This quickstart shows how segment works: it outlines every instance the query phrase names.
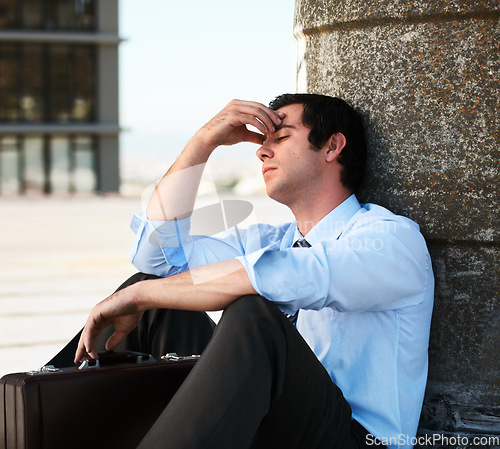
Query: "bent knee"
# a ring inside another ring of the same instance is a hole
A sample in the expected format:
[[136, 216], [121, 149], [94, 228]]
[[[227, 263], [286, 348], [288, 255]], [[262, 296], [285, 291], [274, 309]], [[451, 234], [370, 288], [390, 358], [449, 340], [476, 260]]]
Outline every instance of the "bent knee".
[[224, 311], [223, 315], [237, 315], [246, 316], [248, 320], [254, 315], [258, 315], [268, 308], [269, 302], [267, 299], [259, 295], [244, 295], [237, 299], [227, 307]]
[[242, 326], [252, 323], [265, 325], [267, 323], [276, 324], [285, 318], [284, 314], [280, 311], [274, 303], [259, 295], [245, 295], [236, 300], [226, 308], [222, 316], [221, 321], [240, 322]]

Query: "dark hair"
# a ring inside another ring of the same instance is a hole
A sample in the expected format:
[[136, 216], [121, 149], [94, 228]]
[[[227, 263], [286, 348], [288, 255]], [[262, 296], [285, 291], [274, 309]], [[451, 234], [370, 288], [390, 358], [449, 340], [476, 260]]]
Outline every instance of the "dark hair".
[[342, 133], [346, 139], [346, 145], [342, 151], [338, 161], [343, 167], [341, 175], [341, 181], [343, 185], [357, 192], [363, 180], [366, 160], [366, 140], [361, 115], [345, 101], [339, 98], [315, 94], [283, 94], [271, 101], [269, 107], [274, 110], [293, 104], [303, 104], [303, 110], [302, 123], [310, 129], [308, 140], [315, 149], [321, 148], [334, 133]]

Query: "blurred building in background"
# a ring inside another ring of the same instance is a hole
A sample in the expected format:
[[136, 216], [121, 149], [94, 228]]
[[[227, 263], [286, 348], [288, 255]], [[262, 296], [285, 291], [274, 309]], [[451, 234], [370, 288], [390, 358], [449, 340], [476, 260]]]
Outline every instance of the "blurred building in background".
[[37, 192], [47, 193], [93, 191], [103, 192], [119, 190], [118, 48], [120, 41], [118, 30], [118, 0], [0, 0], [0, 195]]

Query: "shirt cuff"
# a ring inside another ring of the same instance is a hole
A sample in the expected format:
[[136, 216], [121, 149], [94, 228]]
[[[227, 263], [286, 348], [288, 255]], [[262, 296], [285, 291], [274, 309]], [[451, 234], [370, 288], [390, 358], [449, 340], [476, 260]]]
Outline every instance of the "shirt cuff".
[[259, 295], [268, 298], [261, 287], [261, 281], [255, 269], [255, 265], [263, 254], [265, 252], [268, 250], [279, 250], [279, 243], [276, 243], [268, 247], [263, 248], [251, 253], [241, 256], [236, 257], [242, 264], [247, 272], [251, 283], [253, 287]]
[[314, 299], [317, 295], [317, 289], [313, 280], [305, 278], [297, 269], [297, 265], [294, 261], [290, 250], [280, 250], [280, 242], [274, 244], [237, 259], [242, 263], [246, 270], [252, 285], [258, 294], [274, 302], [285, 313], [292, 315], [302, 308], [315, 308], [316, 304]]
[[150, 242], [160, 247], [178, 247], [187, 242], [190, 241], [190, 217], [178, 220], [170, 221], [165, 221], [149, 220], [145, 213], [138, 213], [133, 216], [130, 227], [136, 234], [143, 229], [145, 229]]

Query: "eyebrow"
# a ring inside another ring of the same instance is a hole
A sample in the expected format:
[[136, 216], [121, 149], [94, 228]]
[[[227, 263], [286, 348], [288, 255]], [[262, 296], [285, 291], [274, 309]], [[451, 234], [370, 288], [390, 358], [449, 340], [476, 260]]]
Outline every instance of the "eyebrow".
[[[282, 129], [286, 128], [293, 129], [297, 129], [297, 127], [293, 125], [281, 124], [283, 125], [275, 126], [275, 131], [273, 134], [281, 130]], [[267, 140], [267, 136], [265, 134], [263, 137], [263, 142]]]
[[283, 124], [279, 126], [276, 126], [275, 128], [275, 132], [276, 132], [284, 128], [287, 128], [296, 129], [296, 126], [292, 125], [289, 125]]

